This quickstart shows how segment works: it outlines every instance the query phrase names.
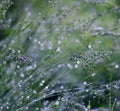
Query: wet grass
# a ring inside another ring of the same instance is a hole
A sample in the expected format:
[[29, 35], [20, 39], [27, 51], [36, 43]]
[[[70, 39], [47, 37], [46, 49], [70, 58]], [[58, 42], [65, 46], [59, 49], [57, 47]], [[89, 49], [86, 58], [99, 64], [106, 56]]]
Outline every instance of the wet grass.
[[[119, 73], [120, 63], [120, 54], [119, 50], [120, 48], [119, 41], [120, 43], [119, 24], [119, 6], [114, 3], [109, 1], [105, 2], [98, 1], [82, 1], [72, 0], [68, 1], [50, 0], [35, 1], [31, 0], [26, 2], [24, 1], [19, 1], [20, 5], [17, 1], [3, 0], [0, 3], [0, 20], [2, 21], [0, 25], [0, 110], [3, 111], [119, 111], [120, 105], [120, 77]], [[4, 10], [6, 10], [5, 16], [3, 17]], [[20, 13], [16, 14], [16, 9]], [[22, 9], [19, 8], [22, 6]], [[13, 5], [9, 3], [13, 3]]]

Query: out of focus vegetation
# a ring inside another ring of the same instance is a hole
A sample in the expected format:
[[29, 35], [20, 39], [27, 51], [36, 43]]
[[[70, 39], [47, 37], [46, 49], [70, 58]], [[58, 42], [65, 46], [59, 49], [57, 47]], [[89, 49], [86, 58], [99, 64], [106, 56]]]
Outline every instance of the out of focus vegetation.
[[0, 0], [0, 111], [120, 111], [120, 4], [119, 0]]

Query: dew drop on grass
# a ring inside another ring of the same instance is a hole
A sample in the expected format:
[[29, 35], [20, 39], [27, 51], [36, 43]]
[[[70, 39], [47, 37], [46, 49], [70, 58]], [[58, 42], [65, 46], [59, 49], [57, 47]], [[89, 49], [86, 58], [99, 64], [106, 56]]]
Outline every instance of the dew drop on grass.
[[6, 109], [9, 109], [9, 106], [7, 106]]
[[84, 91], [89, 92], [89, 90], [87, 89]]
[[59, 101], [55, 101], [57, 102], [54, 104], [59, 105]]
[[86, 80], [84, 83], [83, 81], [83, 85], [87, 85], [87, 84]]
[[64, 89], [64, 86], [59, 87], [62, 89]]
[[43, 86], [43, 83], [40, 83], [40, 86]]
[[20, 76], [22, 78], [24, 78], [25, 77], [24, 73], [21, 73]]
[[46, 86], [45, 88], [47, 91], [48, 87], [48, 86]]
[[38, 40], [38, 44], [41, 44], [40, 40], [39, 42]]
[[19, 69], [20, 67], [18, 64], [17, 68]]
[[37, 94], [37, 91], [35, 90], [32, 91], [34, 92], [32, 93]]
[[76, 39], [75, 41], [76, 43], [80, 43], [79, 39]]
[[42, 81], [43, 85], [45, 82], [43, 79]]
[[30, 108], [28, 107], [24, 108], [27, 110]]
[[118, 69], [119, 67], [118, 63], [117, 65], [116, 63], [115, 68]]
[[75, 63], [74, 68], [78, 68], [78, 64], [76, 64]]
[[3, 107], [3, 106], [1, 106], [0, 108], [2, 111]]
[[59, 46], [56, 50], [56, 52], [61, 52], [61, 48]]
[[88, 48], [91, 49], [92, 47], [91, 43], [90, 45], [89, 43]]
[[77, 61], [77, 64], [80, 64], [80, 61]]
[[92, 76], [93, 78], [96, 74], [97, 73], [92, 73], [91, 77]]
[[36, 107], [36, 111], [39, 111], [39, 109], [40, 108]]
[[27, 99], [30, 99], [30, 96], [27, 96]]
[[70, 70], [71, 69], [73, 68], [72, 64], [68, 63], [67, 62], [67, 66]]

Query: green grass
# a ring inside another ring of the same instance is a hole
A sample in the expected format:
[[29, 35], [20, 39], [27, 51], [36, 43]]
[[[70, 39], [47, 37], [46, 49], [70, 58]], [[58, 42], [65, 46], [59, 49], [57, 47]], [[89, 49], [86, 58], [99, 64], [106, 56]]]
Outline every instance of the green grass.
[[[35, 0], [25, 1], [23, 0], [18, 2], [17, 0], [0, 0], [0, 20], [3, 22], [0, 22], [0, 111], [70, 111], [94, 111], [95, 109], [98, 111], [110, 110], [111, 111], [119, 111], [120, 93], [120, 78], [119, 74], [120, 64], [120, 48], [119, 41], [120, 43], [119, 24], [120, 26], [119, 17], [119, 8], [115, 8], [116, 5], [110, 1], [106, 2], [96, 1], [89, 1], [79, 0], [81, 1], [73, 0], [63, 1], [55, 0]], [[5, 9], [5, 15], [3, 14]]]

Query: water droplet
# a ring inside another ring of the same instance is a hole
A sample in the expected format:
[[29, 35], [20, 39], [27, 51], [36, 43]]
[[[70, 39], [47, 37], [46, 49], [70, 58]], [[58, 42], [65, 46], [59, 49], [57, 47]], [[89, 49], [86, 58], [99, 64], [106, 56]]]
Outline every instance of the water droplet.
[[97, 73], [94, 73], [90, 76], [94, 77], [96, 74]]
[[77, 61], [77, 64], [80, 64], [80, 61]]
[[21, 53], [20, 49], [19, 51], [18, 49], [18, 53]]
[[42, 42], [38, 41], [38, 45], [39, 44]]
[[26, 71], [28, 71], [32, 69], [32, 66], [27, 66], [26, 69]]
[[91, 43], [90, 45], [89, 43], [88, 48], [91, 49], [92, 47]]
[[30, 108], [28, 107], [24, 108], [27, 110]]
[[43, 86], [43, 83], [40, 83], [40, 86]]
[[75, 64], [74, 68], [78, 68], [78, 64]]
[[48, 86], [46, 86], [45, 89], [48, 89]]
[[17, 68], [19, 69], [20, 67], [18, 64]]
[[87, 85], [87, 84], [86, 80], [84, 83], [83, 81], [83, 85]]
[[100, 44], [101, 42], [99, 39], [98, 43]]
[[54, 104], [59, 105], [59, 101], [55, 101], [57, 102]]
[[30, 99], [30, 96], [27, 96], [27, 99]]
[[45, 82], [43, 79], [42, 81], [43, 85]]
[[62, 64], [58, 64], [58, 68], [61, 68], [62, 66]]
[[62, 89], [64, 89], [64, 86], [59, 87]]
[[36, 110], [38, 111], [39, 109], [37, 106]]
[[87, 92], [90, 90], [86, 89], [86, 93]]
[[70, 69], [74, 68], [73, 67], [70, 63], [67, 63], [67, 67]]
[[3, 109], [3, 106], [1, 106], [0, 109]]
[[36, 62], [33, 66], [35, 69], [37, 66]]
[[34, 92], [32, 93], [37, 94], [37, 91], [35, 90], [32, 91]]
[[75, 41], [76, 43], [80, 43], [79, 39], [76, 39]]
[[101, 27], [96, 27], [92, 30], [98, 31], [102, 31], [104, 29]]
[[41, 12], [39, 12], [38, 14], [40, 17], [41, 13]]
[[116, 64], [115, 67], [117, 70], [119, 67], [119, 65]]
[[9, 109], [9, 106], [5, 107], [8, 109]]
[[61, 52], [61, 50], [59, 46], [56, 51], [57, 52]]
[[25, 77], [24, 73], [21, 73], [20, 76], [22, 78], [24, 78]]

